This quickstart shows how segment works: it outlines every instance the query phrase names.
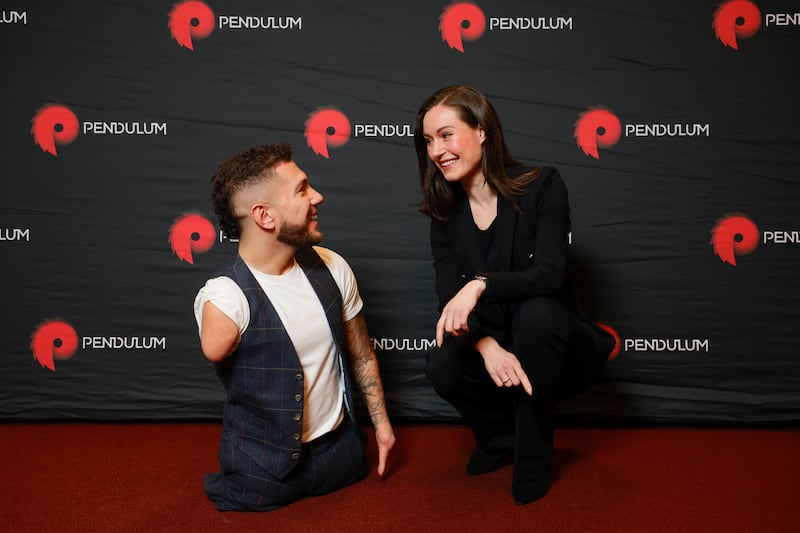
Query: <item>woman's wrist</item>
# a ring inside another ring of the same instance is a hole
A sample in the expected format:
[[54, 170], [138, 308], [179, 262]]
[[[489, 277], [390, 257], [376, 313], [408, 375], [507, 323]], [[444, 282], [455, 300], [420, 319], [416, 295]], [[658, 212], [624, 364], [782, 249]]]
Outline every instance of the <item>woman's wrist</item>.
[[483, 356], [485, 356], [487, 350], [489, 350], [497, 342], [492, 336], [487, 336], [480, 339], [476, 342], [474, 346], [477, 351]]
[[481, 302], [484, 298], [484, 296], [488, 287], [488, 278], [485, 276], [479, 274], [475, 275], [474, 279], [469, 282], [476, 285], [477, 289], [476, 296], [477, 294], [476, 302]]

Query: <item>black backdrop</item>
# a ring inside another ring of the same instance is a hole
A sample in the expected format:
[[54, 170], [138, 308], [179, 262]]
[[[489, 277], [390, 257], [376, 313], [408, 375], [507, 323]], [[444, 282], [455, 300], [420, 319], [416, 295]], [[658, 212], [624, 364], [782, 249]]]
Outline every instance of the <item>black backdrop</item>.
[[150, 0], [62, 2], [2, 1], [2, 194], [0, 198], [0, 248], [4, 291], [0, 347], [0, 416], [4, 419], [215, 419], [221, 414], [222, 391], [211, 366], [201, 355], [191, 307], [195, 292], [235, 246], [219, 233], [209, 200], [208, 179], [220, 162], [244, 148], [263, 143], [290, 142], [297, 161], [326, 198], [321, 210], [324, 243], [348, 258], [358, 277], [371, 333], [380, 358], [390, 412], [396, 419], [439, 420], [457, 417], [424, 380], [423, 365], [436, 317], [427, 218], [417, 213], [418, 183], [409, 127], [422, 100], [441, 86], [465, 82], [487, 93], [500, 114], [512, 152], [527, 163], [557, 166], [567, 182], [573, 212], [572, 255], [576, 277], [592, 315], [619, 335], [619, 352], [590, 392], [559, 407], [562, 421], [610, 423], [780, 423], [800, 420], [798, 253], [800, 161], [799, 61], [800, 21], [795, 1], [643, 1], [482, 1], [472, 4], [414, 0], [387, 2], [213, 0], [175, 4]]

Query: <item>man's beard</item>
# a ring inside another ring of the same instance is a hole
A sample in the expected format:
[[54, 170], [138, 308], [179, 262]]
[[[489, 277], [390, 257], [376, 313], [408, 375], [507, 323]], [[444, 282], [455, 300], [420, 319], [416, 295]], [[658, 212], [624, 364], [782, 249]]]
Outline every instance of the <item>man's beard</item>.
[[307, 224], [286, 224], [281, 226], [277, 236], [277, 241], [299, 248], [304, 248], [319, 244], [322, 240], [322, 233], [318, 231], [314, 232], [309, 231]]

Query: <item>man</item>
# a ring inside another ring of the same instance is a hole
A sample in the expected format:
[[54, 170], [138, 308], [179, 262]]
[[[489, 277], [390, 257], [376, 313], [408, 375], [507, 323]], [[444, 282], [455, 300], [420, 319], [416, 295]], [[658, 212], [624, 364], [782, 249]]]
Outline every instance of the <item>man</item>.
[[310, 186], [307, 176], [292, 160], [290, 145], [265, 145], [245, 150], [222, 164], [211, 179], [213, 205], [222, 230], [238, 241], [238, 255], [197, 293], [194, 306], [204, 356], [213, 362], [226, 391], [219, 459], [221, 471], [205, 476], [205, 491], [219, 510], [272, 510], [307, 496], [324, 494], [361, 480], [366, 473], [365, 436], [354, 418], [351, 379], [360, 389], [375, 429], [378, 452], [378, 475], [383, 475], [389, 451], [396, 441], [386, 410], [377, 359], [370, 342], [354, 274], [342, 256], [316, 245], [323, 239], [316, 216], [324, 197]]

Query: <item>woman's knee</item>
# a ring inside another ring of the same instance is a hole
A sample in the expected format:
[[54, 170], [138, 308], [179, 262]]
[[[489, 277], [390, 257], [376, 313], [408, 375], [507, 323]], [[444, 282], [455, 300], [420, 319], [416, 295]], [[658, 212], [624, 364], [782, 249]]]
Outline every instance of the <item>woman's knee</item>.
[[435, 347], [427, 354], [426, 370], [427, 376], [437, 393], [445, 399], [452, 397], [463, 385], [464, 365], [467, 354], [463, 353], [458, 342], [449, 342], [454, 339], [446, 339], [441, 347]]
[[426, 367], [426, 374], [434, 388], [440, 396], [445, 396], [454, 388], [455, 383], [452, 359], [447, 350], [435, 347], [427, 354]]
[[562, 304], [549, 297], [535, 297], [525, 301], [519, 305], [512, 321], [512, 331], [515, 336], [521, 335], [545, 338], [554, 335], [565, 335], [568, 329], [568, 319], [565, 315], [566, 311]]

